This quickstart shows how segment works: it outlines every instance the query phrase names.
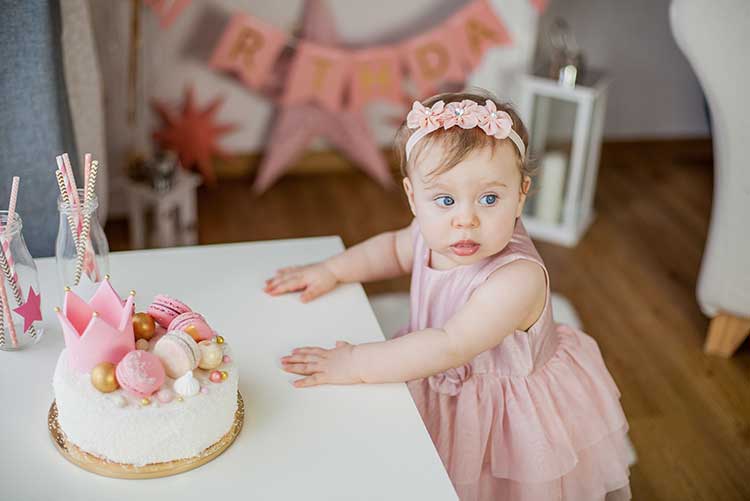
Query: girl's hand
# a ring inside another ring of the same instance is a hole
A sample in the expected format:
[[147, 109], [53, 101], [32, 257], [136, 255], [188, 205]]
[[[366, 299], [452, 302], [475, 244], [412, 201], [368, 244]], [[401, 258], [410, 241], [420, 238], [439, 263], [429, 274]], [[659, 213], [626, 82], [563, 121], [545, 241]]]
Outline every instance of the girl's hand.
[[330, 269], [324, 262], [320, 262], [305, 266], [296, 266], [284, 268], [276, 271], [275, 276], [270, 279], [266, 280], [265, 292], [274, 296], [290, 292], [294, 292], [304, 290], [300, 298], [302, 302], [308, 302], [334, 289], [338, 283], [338, 279]]
[[364, 382], [359, 376], [355, 367], [353, 353], [354, 345], [338, 340], [334, 349], [326, 349], [315, 347], [307, 347], [294, 349], [291, 355], [280, 358], [282, 367], [284, 371], [308, 377], [294, 381], [293, 385], [298, 388], [315, 386], [325, 384], [356, 384]]

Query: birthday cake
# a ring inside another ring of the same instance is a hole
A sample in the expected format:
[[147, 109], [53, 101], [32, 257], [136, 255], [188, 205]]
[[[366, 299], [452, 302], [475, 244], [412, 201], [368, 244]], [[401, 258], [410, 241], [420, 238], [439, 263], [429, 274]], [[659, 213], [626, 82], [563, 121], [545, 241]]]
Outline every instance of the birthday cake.
[[53, 379], [55, 420], [60, 437], [55, 437], [65, 454], [73, 450], [90, 462], [100, 461], [132, 468], [157, 465], [177, 465], [216, 451], [217, 445], [231, 442], [241, 426], [241, 399], [238, 393], [238, 371], [231, 359], [228, 343], [211, 328], [203, 317], [178, 300], [162, 295], [157, 296], [145, 312], [135, 313], [134, 291], [123, 301], [106, 278], [88, 303], [67, 288], [63, 308], [56, 310], [67, 346], [59, 356]]

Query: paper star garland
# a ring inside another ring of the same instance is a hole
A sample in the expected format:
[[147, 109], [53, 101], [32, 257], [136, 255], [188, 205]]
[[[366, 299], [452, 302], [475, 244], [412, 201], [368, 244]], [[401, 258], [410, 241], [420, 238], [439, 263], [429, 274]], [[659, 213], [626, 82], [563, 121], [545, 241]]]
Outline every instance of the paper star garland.
[[40, 295], [35, 292], [33, 288], [30, 285], [27, 301], [22, 305], [12, 310], [24, 318], [24, 332], [28, 331], [34, 321], [42, 320]]
[[213, 156], [226, 159], [230, 156], [218, 145], [219, 137], [235, 129], [235, 124], [217, 124], [215, 120], [216, 115], [224, 100], [221, 96], [212, 100], [204, 109], [198, 109], [194, 102], [194, 94], [192, 88], [188, 87], [185, 93], [185, 98], [181, 113], [177, 114], [172, 113], [167, 105], [157, 100], [152, 103], [153, 108], [160, 116], [164, 123], [163, 129], [154, 132], [154, 138], [163, 149], [172, 150], [178, 153], [183, 168], [199, 170], [207, 184], [214, 184], [216, 180], [213, 164]]

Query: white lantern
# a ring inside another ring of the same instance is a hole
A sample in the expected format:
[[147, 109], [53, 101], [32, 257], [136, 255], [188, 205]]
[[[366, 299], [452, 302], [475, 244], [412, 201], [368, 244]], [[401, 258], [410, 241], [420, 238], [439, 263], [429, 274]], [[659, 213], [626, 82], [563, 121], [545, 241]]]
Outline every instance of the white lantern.
[[568, 246], [575, 246], [594, 218], [592, 207], [597, 175], [604, 117], [606, 105], [606, 92], [609, 80], [599, 73], [588, 73], [589, 78], [574, 86], [569, 86], [550, 79], [531, 75], [524, 75], [521, 79], [519, 112], [529, 131], [529, 157], [539, 167], [538, 176], [533, 183], [532, 194], [527, 200], [523, 216], [524, 223], [531, 237]]

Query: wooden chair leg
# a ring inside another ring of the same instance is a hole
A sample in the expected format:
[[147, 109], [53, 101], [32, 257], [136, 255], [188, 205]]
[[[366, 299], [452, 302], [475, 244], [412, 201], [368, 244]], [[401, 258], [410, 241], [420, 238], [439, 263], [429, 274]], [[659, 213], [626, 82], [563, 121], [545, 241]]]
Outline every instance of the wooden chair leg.
[[709, 326], [708, 334], [704, 348], [705, 353], [721, 356], [726, 358], [731, 357], [739, 346], [750, 333], [750, 318], [744, 318], [722, 313], [713, 318]]

